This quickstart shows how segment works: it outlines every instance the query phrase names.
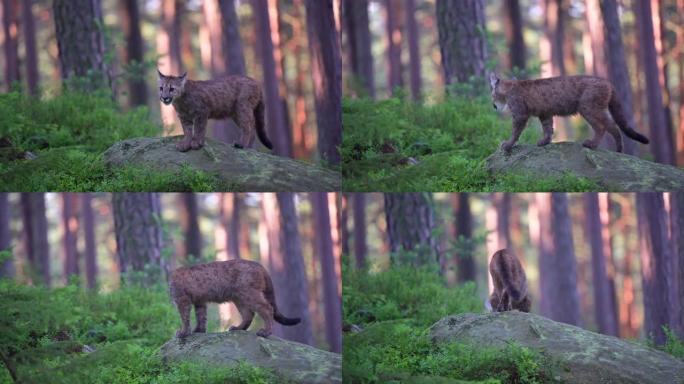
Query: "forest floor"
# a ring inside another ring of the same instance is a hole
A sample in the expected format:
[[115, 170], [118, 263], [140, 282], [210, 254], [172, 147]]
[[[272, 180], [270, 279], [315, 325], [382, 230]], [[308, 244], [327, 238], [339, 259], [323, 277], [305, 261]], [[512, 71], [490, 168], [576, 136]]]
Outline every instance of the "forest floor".
[[[407, 382], [423, 382], [452, 383], [458, 380], [481, 383], [540, 383], [555, 382], [554, 370], [558, 368], [558, 362], [553, 362], [531, 349], [511, 343], [507, 348], [498, 350], [459, 343], [435, 344], [429, 339], [428, 328], [446, 315], [471, 312], [480, 313], [484, 310], [481, 299], [476, 295], [474, 283], [448, 289], [436, 271], [406, 267], [393, 267], [388, 270], [375, 273], [363, 271], [343, 271], [343, 303], [345, 328], [355, 324], [362, 330], [358, 333], [348, 332], [343, 335], [343, 381], [348, 382], [381, 382], [391, 380], [403, 380]], [[684, 360], [684, 345], [672, 335], [662, 350]]]
[[[529, 191], [563, 191], [568, 192], [597, 190], [596, 184], [589, 180], [570, 175], [554, 178], [543, 178], [538, 175], [511, 175], [492, 177], [485, 168], [485, 159], [497, 150], [502, 142], [510, 137], [511, 121], [498, 115], [493, 108], [488, 97], [455, 97], [443, 102], [432, 105], [409, 102], [396, 97], [380, 101], [365, 99], [344, 99], [343, 104], [343, 142], [341, 150], [343, 177], [343, 191], [477, 191], [481, 192], [494, 191], [522, 192]], [[541, 136], [541, 128], [529, 127], [524, 131], [519, 143], [534, 144]]]
[[53, 191], [198, 191], [215, 191], [223, 189], [220, 181], [210, 174], [185, 167], [179, 172], [166, 172], [144, 167], [128, 167], [114, 171], [105, 166], [102, 155], [114, 143], [130, 138], [161, 136], [162, 128], [151, 119], [147, 108], [141, 107], [123, 113], [107, 94], [66, 93], [57, 97], [38, 99], [16, 92], [0, 94], [0, 179], [4, 180], [0, 187], [0, 191]]
[[[0, 363], [0, 383], [131, 383], [252, 383], [257, 384], [278, 382], [270, 371], [243, 363], [231, 368], [212, 368], [196, 363], [165, 364], [157, 354], [159, 347], [174, 336], [179, 324], [178, 315], [163, 287], [147, 288], [123, 288], [107, 293], [88, 292], [74, 284], [61, 288], [49, 289], [22, 285], [0, 278], [0, 355], [4, 363]], [[12, 379], [7, 365], [15, 371], [17, 381]]]

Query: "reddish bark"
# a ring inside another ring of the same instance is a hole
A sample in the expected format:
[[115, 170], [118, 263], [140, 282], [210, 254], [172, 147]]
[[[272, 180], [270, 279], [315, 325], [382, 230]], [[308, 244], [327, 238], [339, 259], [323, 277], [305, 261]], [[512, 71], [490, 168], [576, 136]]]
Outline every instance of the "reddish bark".
[[360, 269], [367, 267], [367, 247], [366, 232], [367, 230], [365, 216], [366, 205], [365, 194], [361, 193], [353, 193], [353, 215], [354, 227], [353, 231], [355, 263], [356, 267]]
[[32, 8], [33, 4], [33, 0], [24, 0], [22, 3], [22, 19], [24, 35], [26, 69], [27, 84], [30, 94], [34, 95], [38, 94], [39, 79], [38, 60], [36, 47], [35, 24]]
[[411, 93], [413, 100], [417, 101], [421, 99], [421, 90], [422, 86], [421, 77], [421, 59], [419, 46], [420, 37], [415, 15], [416, 11], [415, 0], [406, 0], [406, 15], [407, 35], [409, 50], [409, 61]]
[[2, 0], [2, 8], [4, 40], [5, 66], [5, 79], [7, 86], [8, 91], [13, 83], [20, 80], [18, 49], [18, 29], [19, 7], [16, 0]]
[[96, 238], [96, 224], [92, 206], [92, 197], [90, 193], [80, 193], [81, 204], [81, 214], [83, 225], [83, 232], [85, 243], [85, 250], [84, 254], [85, 264], [86, 280], [88, 289], [92, 289], [96, 288], [98, 269], [97, 261]]
[[387, 71], [387, 83], [389, 94], [394, 94], [395, 88], [404, 86], [402, 72], [401, 54], [402, 40], [403, 39], [402, 32], [403, 27], [402, 18], [402, 6], [403, 2], [400, 0], [385, 0], [387, 44], [387, 60], [388, 64]]
[[523, 21], [520, 7], [519, 0], [505, 0], [504, 5], [504, 30], [508, 47], [508, 67], [512, 72], [516, 67], [520, 70], [524, 70], [526, 66], [526, 48], [522, 32], [523, 28]]
[[69, 283], [72, 276], [77, 276], [80, 274], [79, 261], [80, 257], [77, 247], [77, 236], [79, 227], [79, 223], [77, 211], [78, 203], [78, 194], [72, 193], [62, 193], [62, 216], [63, 240], [64, 262], [64, 275], [66, 283]]
[[45, 198], [43, 193], [21, 193], [21, 199], [23, 222], [23, 230], [25, 237], [25, 247], [30, 268], [29, 280], [36, 284], [42, 283], [49, 287], [51, 282], [49, 244], [48, 239], [48, 230], [45, 203]]

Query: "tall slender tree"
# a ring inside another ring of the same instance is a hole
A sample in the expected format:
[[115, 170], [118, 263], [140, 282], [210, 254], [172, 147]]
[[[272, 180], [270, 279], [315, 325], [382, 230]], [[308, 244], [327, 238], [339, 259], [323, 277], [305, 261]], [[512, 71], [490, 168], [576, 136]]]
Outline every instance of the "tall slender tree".
[[431, 193], [384, 193], [386, 223], [392, 261], [397, 264], [427, 265], [431, 263], [437, 263], [440, 259], [440, 252], [438, 240], [434, 238], [433, 233], [436, 227]]
[[613, 336], [618, 336], [618, 326], [615, 309], [611, 297], [615, 293], [611, 292], [612, 287], [609, 282], [608, 277], [606, 261], [608, 255], [604, 254], [605, 247], [602, 232], [601, 211], [599, 205], [599, 196], [595, 193], [585, 193], [583, 196], [584, 200], [585, 216], [586, 223], [584, 227], [585, 231], [585, 236], [588, 238], [591, 250], [592, 282], [594, 292], [594, 311], [596, 323], [600, 332], [606, 334]]
[[78, 212], [77, 213], [79, 196], [75, 193], [62, 193], [62, 216], [63, 236], [64, 266], [64, 273], [65, 281], [68, 283], [73, 276], [79, 276], [80, 272], [79, 263], [79, 253], [77, 247], [79, 225]]
[[8, 88], [15, 82], [20, 80], [18, 48], [18, 17], [19, 7], [16, 0], [2, 0], [2, 9], [4, 40], [5, 68], [5, 78]]
[[226, 73], [234, 75], [246, 75], [246, 69], [242, 42], [239, 31], [239, 19], [236, 12], [234, 0], [219, 0], [219, 7], [222, 19], [223, 43], [223, 48]]
[[313, 86], [316, 114], [318, 142], [318, 149], [320, 157], [332, 165], [338, 165], [340, 161], [339, 147], [342, 139], [341, 98], [341, 62], [339, 38], [334, 25], [334, 20], [332, 0], [306, 0], [306, 9], [307, 31], [311, 57]]
[[92, 195], [89, 193], [83, 193], [80, 195], [81, 205], [81, 214], [83, 225], [82, 224], [85, 247], [84, 257], [85, 261], [86, 282], [89, 289], [94, 289], [96, 286], [98, 270], [97, 259], [96, 236], [96, 224], [95, 217], [92, 206]]
[[[605, 37], [607, 56], [607, 61], [608, 75], [615, 90], [628, 122], [629, 126], [636, 127], [633, 109], [633, 101], [632, 92], [626, 58], [616, 0], [602, 0], [600, 3], [605, 31]], [[629, 154], [636, 154], [636, 148], [635, 143], [630, 140], [625, 140], [624, 145], [625, 152]]]
[[679, 17], [679, 21], [676, 34], [676, 55], [678, 63], [678, 81], [679, 85], [678, 89], [679, 99], [679, 126], [676, 132], [677, 154], [677, 165], [681, 166], [684, 165], [684, 63], [684, 37], [684, 0], [677, 0], [676, 5], [677, 14]]
[[280, 275], [285, 278], [284, 284], [286, 289], [280, 292], [276, 291], [277, 301], [280, 307], [287, 308], [303, 320], [296, 327], [284, 327], [283, 334], [286, 339], [312, 345], [313, 341], [308, 305], [308, 284], [304, 262], [300, 237], [298, 229], [298, 220], [293, 193], [277, 193], [278, 209], [280, 213], [280, 219], [282, 254], [282, 260], [273, 260], [274, 268], [279, 270]]
[[[183, 6], [180, 0], [162, 0], [160, 4], [160, 27], [156, 39], [157, 53], [160, 57], [159, 64], [159, 70], [166, 75], [180, 75], [182, 66], [181, 49], [181, 13]], [[176, 117], [173, 107], [167, 106], [160, 102], [162, 121], [165, 126], [170, 126], [174, 124]], [[177, 134], [181, 132], [180, 126], [176, 123], [173, 133]]]
[[362, 193], [353, 193], [353, 215], [354, 227], [353, 231], [355, 263], [357, 268], [365, 268], [367, 265], [367, 246], [366, 233], [367, 229], [366, 224], [366, 204], [365, 195]]
[[183, 193], [181, 196], [181, 225], [183, 229], [185, 238], [185, 245], [182, 257], [190, 259], [191, 254], [193, 258], [202, 259], [202, 238], [198, 222], [199, 212], [197, 197], [197, 195], [193, 193]]
[[343, 30], [347, 36], [347, 43], [349, 60], [354, 80], [362, 92], [374, 99], [375, 93], [373, 63], [373, 58], [371, 50], [371, 38], [369, 17], [368, 14], [368, 0], [342, 0], [344, 26]]
[[[0, 193], [0, 252], [4, 251], [8, 251], [12, 252], [12, 246], [10, 228], [10, 214], [9, 193]], [[14, 256], [4, 259], [0, 265], [0, 278], [11, 278], [15, 276], [14, 257]]]
[[684, 316], [681, 312], [681, 309], [684, 308], [684, 192], [674, 192], [671, 194], [672, 202], [671, 213], [672, 223], [672, 237], [676, 247], [676, 257], [677, 265], [675, 266], [677, 279], [679, 283], [678, 288], [677, 297], [680, 310], [678, 314], [679, 315], [677, 329], [680, 339], [684, 338]]
[[564, 51], [563, 53], [564, 43], [564, 27], [563, 0], [542, 0], [542, 12], [544, 16], [543, 25], [544, 33], [540, 41], [540, 54], [542, 62], [542, 76], [545, 77], [565, 75]]
[[671, 284], [667, 271], [672, 258], [668, 235], [668, 231], [663, 197], [661, 193], [650, 192], [652, 193], [636, 193], [639, 239], [639, 248], [641, 256], [641, 273], [643, 293], [644, 317], [644, 333], [658, 345], [665, 344], [666, 338], [662, 326], [669, 326], [670, 314], [669, 290], [667, 285]]
[[140, 23], [140, 12], [137, 0], [125, 0], [122, 4], [122, 13], [123, 11], [122, 26], [126, 43], [126, 60], [133, 75], [128, 79], [129, 97], [129, 102], [130, 106], [146, 105], [147, 101], [147, 86], [145, 82], [146, 72], [143, 65], [144, 55], [144, 43], [141, 32]]
[[470, 205], [470, 197], [468, 193], [460, 193], [451, 196], [454, 210], [455, 223], [454, 228], [455, 232], [454, 237], [460, 244], [460, 246], [455, 254], [458, 280], [461, 283], [469, 281], [476, 281], [476, 267], [472, 240], [473, 228], [473, 220]]
[[338, 282], [335, 270], [336, 269], [332, 243], [330, 220], [326, 193], [310, 193], [315, 225], [316, 254], [320, 258], [321, 272], [321, 282], [323, 286], [324, 307], [326, 323], [326, 338], [331, 351], [339, 353], [342, 349], [341, 331], [342, 325], [342, 309], [340, 293], [338, 289]]
[[409, 60], [411, 93], [413, 100], [421, 100], [421, 95], [422, 82], [421, 79], [421, 59], [419, 46], [420, 36], [418, 25], [416, 21], [416, 7], [415, 0], [406, 0], [406, 14], [407, 37], [409, 49]]
[[667, 164], [675, 164], [675, 158], [672, 132], [668, 128], [663, 108], [663, 93], [659, 78], [659, 70], [657, 60], [651, 8], [648, 2], [635, 1], [634, 8], [638, 30], [639, 43], [646, 81], [646, 88], [648, 108], [648, 118], [650, 127], [651, 141], [658, 145], [649, 145], [656, 161]]
[[386, 22], [387, 46], [386, 50], [387, 58], [387, 85], [390, 96], [394, 92], [395, 88], [404, 86], [402, 73], [401, 52], [403, 36], [402, 34], [403, 26], [402, 20], [403, 8], [402, 10], [403, 1], [399, 0], [384, 0], [385, 8]]
[[606, 56], [606, 40], [604, 35], [605, 31], [599, 3], [599, 0], [585, 0], [586, 10], [585, 14], [590, 38], [590, 43], [592, 62], [592, 68], [586, 68], [586, 70], [593, 74], [604, 78], [608, 76], [608, 72]]
[[523, 36], [523, 20], [519, 0], [504, 0], [504, 30], [508, 47], [508, 68], [512, 71], [516, 68], [519, 70], [525, 70], [526, 66], [526, 47]]
[[167, 263], [161, 256], [162, 245], [162, 234], [161, 205], [159, 195], [155, 193], [112, 193], [112, 202], [119, 268], [125, 281], [129, 283], [136, 283], [144, 285], [151, 285], [158, 282], [163, 273], [167, 272], [166, 267]]
[[23, 230], [25, 237], [25, 247], [29, 264], [31, 269], [29, 277], [34, 284], [42, 283], [49, 287], [51, 285], [50, 258], [48, 236], [48, 228], [45, 203], [45, 197], [43, 193], [21, 193], [21, 201], [23, 221]]
[[485, 29], [484, 0], [465, 0], [461, 1], [437, 0], [436, 5], [436, 10], [440, 49], [445, 80], [446, 84], [467, 82], [474, 78], [483, 82], [485, 77], [486, 63], [488, 56]]
[[26, 74], [28, 89], [31, 94], [37, 95], [38, 91], [39, 80], [38, 61], [36, 45], [35, 26], [33, 11], [33, 0], [24, 0], [22, 3], [22, 20], [24, 36], [26, 70]]
[[67, 81], [77, 77], [81, 80], [71, 82], [74, 87], [87, 91], [99, 88], [108, 88], [114, 90], [109, 65], [105, 59], [105, 48], [103, 31], [101, 27], [103, 23], [101, 4], [99, 0], [54, 0], [53, 5], [53, 10], [62, 76], [63, 80]]
[[276, 63], [273, 52], [275, 48], [271, 35], [272, 31], [269, 22], [268, 0], [251, 0], [252, 9], [254, 14], [254, 21], [258, 50], [258, 57], [260, 57], [262, 64], [263, 83], [266, 108], [267, 129], [274, 145], [274, 153], [281, 156], [292, 157], [291, 148], [291, 136], [288, 127], [280, 98], [279, 87], [279, 83], [276, 71]]

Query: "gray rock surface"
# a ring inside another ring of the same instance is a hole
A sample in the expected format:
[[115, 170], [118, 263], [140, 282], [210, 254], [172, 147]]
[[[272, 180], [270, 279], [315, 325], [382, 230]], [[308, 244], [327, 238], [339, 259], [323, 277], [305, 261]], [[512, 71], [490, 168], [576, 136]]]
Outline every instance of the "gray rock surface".
[[341, 355], [325, 351], [306, 345], [281, 339], [274, 336], [267, 338], [258, 337], [254, 332], [237, 331], [218, 333], [195, 333], [182, 340], [174, 338], [163, 345], [160, 349], [159, 354], [165, 361], [176, 361], [193, 360], [220, 366], [229, 366], [240, 361], [244, 361], [254, 366], [272, 370], [276, 376], [285, 382], [290, 382], [307, 384], [330, 383], [341, 383]]
[[137, 138], [121, 141], [110, 147], [104, 154], [105, 164], [111, 168], [127, 166], [144, 166], [166, 171], [180, 171], [184, 166], [203, 171], [215, 176], [232, 191], [248, 191], [252, 192], [267, 191], [338, 191], [341, 186], [341, 173], [318, 166], [287, 158], [252, 150], [238, 149], [228, 144], [211, 139], [207, 139], [205, 146], [199, 150], [191, 150], [187, 152], [179, 152], [174, 146], [183, 136], [173, 136], [171, 137]]
[[511, 342], [533, 349], [559, 363], [562, 368], [556, 373], [564, 383], [644, 384], [684, 383], [684, 362], [658, 350], [617, 338], [596, 333], [573, 326], [551, 320], [541, 316], [515, 311], [508, 312], [479, 314], [468, 313], [445, 317], [433, 325], [429, 330], [430, 336], [435, 343], [453, 342], [473, 344], [485, 347], [504, 348]]
[[564, 174], [569, 174], [589, 179], [597, 183], [603, 191], [627, 192], [644, 191], [663, 191], [684, 190], [684, 170], [669, 165], [652, 162], [632, 156], [603, 149], [593, 150], [583, 147], [581, 143], [571, 142], [559, 142], [540, 147], [533, 145], [524, 145], [518, 144], [512, 149], [510, 154], [506, 154], [500, 149], [486, 159], [487, 169], [494, 174], [517, 173], [528, 174], [546, 178], [553, 178], [560, 177]]

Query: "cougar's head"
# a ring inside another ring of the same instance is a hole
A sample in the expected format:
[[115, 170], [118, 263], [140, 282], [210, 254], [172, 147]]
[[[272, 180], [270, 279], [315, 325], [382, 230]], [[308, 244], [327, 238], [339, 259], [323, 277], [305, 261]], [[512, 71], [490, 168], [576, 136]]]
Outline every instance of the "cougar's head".
[[158, 75], [159, 95], [160, 101], [166, 105], [172, 104], [174, 98], [180, 96], [183, 92], [186, 81], [187, 73], [177, 77], [175, 76], [167, 76], [163, 74], [158, 70]]
[[505, 92], [503, 81], [494, 73], [491, 73], [490, 76], [491, 96], [494, 109], [501, 111], [505, 111], [508, 109], [507, 100], [507, 96]]

